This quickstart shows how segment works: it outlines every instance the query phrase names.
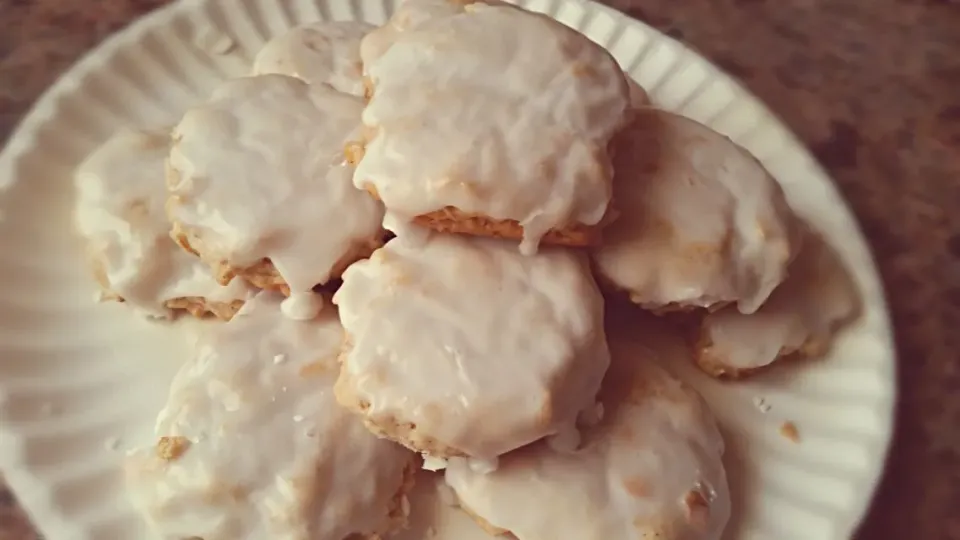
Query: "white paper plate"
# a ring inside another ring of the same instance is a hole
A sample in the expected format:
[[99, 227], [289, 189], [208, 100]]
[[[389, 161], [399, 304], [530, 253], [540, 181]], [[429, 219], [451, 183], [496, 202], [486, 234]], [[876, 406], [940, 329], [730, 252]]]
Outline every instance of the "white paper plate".
[[[36, 104], [0, 159], [0, 321], [0, 466], [29, 514], [49, 540], [108, 539], [136, 540], [149, 537], [124, 496], [117, 469], [124, 449], [149, 440], [155, 414], [165, 398], [166, 385], [183, 357], [190, 322], [170, 327], [145, 323], [119, 306], [93, 304], [94, 286], [82, 261], [80, 245], [71, 232], [72, 188], [69, 174], [78, 161], [121, 125], [156, 126], [175, 121], [182, 110], [204, 98], [219, 80], [244, 73], [263, 41], [294, 24], [328, 18], [383, 22], [392, 10], [392, 0], [203, 0], [177, 3], [148, 16], [106, 42], [71, 70]], [[816, 225], [842, 254], [859, 287], [865, 306], [863, 317], [841, 337], [830, 358], [769, 377], [737, 385], [720, 385], [679, 361], [676, 369], [702, 392], [719, 417], [730, 444], [728, 464], [736, 509], [726, 540], [848, 539], [865, 508], [878, 480], [891, 433], [894, 392], [894, 352], [881, 286], [862, 236], [829, 179], [796, 140], [764, 106], [703, 59], [672, 40], [607, 8], [572, 0], [530, 0], [520, 4], [550, 14], [609, 48], [625, 68], [650, 91], [655, 102], [712, 126], [751, 150], [782, 182], [794, 207]], [[420, 501], [418, 512], [435, 515], [440, 538], [463, 540], [487, 538], [453, 510]], [[795, 445], [777, 434], [784, 420], [796, 422], [803, 441]], [[207, 53], [220, 31], [237, 44], [230, 54]], [[761, 396], [773, 409], [763, 415], [753, 404]], [[422, 527], [406, 535], [409, 540], [425, 537]]]

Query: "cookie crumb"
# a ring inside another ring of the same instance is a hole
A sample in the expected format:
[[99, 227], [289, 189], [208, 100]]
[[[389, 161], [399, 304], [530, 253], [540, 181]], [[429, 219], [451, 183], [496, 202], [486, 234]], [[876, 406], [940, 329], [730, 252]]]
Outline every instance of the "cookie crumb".
[[180, 436], [175, 436], [169, 437], [165, 436], [160, 438], [156, 447], [156, 452], [157, 456], [166, 461], [174, 461], [181, 457], [187, 450], [192, 443], [187, 438]]
[[788, 421], [783, 423], [780, 427], [779, 431], [782, 436], [792, 442], [796, 443], [800, 443], [800, 437], [799, 432], [797, 426], [792, 422]]
[[364, 153], [364, 144], [353, 141], [346, 144], [344, 148], [344, 154], [346, 162], [352, 165], [357, 165], [363, 157]]
[[753, 404], [760, 412], [765, 414], [771, 410], [771, 406], [766, 402], [764, 398], [758, 396], [753, 398]]
[[273, 360], [274, 364], [279, 364], [283, 363], [286, 359], [286, 355], [282, 354], [278, 354], [273, 357]]

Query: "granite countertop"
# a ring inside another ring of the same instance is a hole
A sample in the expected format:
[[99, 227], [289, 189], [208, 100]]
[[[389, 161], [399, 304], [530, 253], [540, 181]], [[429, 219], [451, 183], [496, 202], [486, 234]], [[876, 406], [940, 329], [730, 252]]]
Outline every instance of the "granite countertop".
[[[850, 202], [871, 243], [886, 284], [897, 333], [901, 391], [897, 435], [885, 480], [857, 539], [960, 539], [960, 188], [960, 3], [952, 0], [606, 0], [611, 4], [686, 42], [741, 80], [773, 109], [807, 143], [836, 180]], [[4, 141], [33, 100], [84, 51], [140, 14], [162, 4], [165, 0], [72, 0], [3, 0], [0, 4], [0, 141]], [[32, 540], [36, 536], [0, 480], [0, 540]]]

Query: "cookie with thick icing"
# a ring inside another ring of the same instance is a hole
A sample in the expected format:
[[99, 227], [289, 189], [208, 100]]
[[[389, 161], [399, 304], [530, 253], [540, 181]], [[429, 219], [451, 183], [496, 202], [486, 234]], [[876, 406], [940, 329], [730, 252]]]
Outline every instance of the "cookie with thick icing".
[[610, 54], [588, 38], [549, 17], [497, 2], [462, 2], [435, 0], [409, 0], [386, 26], [365, 38], [361, 48], [370, 99], [364, 111], [365, 140], [362, 150], [351, 153], [358, 164], [353, 182], [382, 200], [388, 212], [383, 225], [395, 232], [413, 223], [440, 231], [520, 240], [523, 252], [532, 254], [540, 242], [581, 246], [595, 243], [604, 224], [611, 196], [612, 169], [607, 145], [624, 124], [631, 104], [625, 76]]
[[653, 310], [705, 308], [715, 309], [733, 302], [744, 313], [755, 312], [771, 293], [786, 278], [788, 266], [800, 248], [802, 228], [789, 207], [779, 184], [754, 157], [724, 136], [692, 120], [673, 113], [649, 108], [637, 109], [634, 119], [617, 143], [614, 191], [619, 216], [605, 231], [603, 244], [592, 253], [596, 268], [603, 281], [628, 294], [634, 303]]
[[169, 152], [170, 137], [169, 130], [150, 131], [125, 129], [114, 135], [83, 161], [74, 174], [78, 196], [75, 214], [77, 229], [85, 241], [87, 254], [104, 300], [121, 301], [149, 317], [171, 317], [176, 311], [185, 310], [197, 316], [213, 314], [222, 319], [230, 319], [254, 290], [239, 281], [222, 287], [210, 274], [208, 268], [196, 258], [182, 251], [169, 237], [170, 225], [165, 212], [164, 162]]
[[338, 276], [349, 264], [366, 256], [381, 243], [383, 206], [351, 183], [353, 167], [344, 161], [343, 147], [359, 135], [362, 98], [338, 92], [328, 85], [310, 85], [293, 77], [271, 74], [230, 80], [222, 84], [207, 102], [189, 110], [174, 130], [167, 174], [169, 201], [167, 206], [175, 240], [208, 264], [221, 284], [239, 277], [260, 288], [301, 294]]
[[337, 406], [332, 389], [338, 373], [337, 357], [344, 335], [335, 310], [329, 307], [311, 321], [294, 321], [280, 313], [281, 295], [265, 291], [247, 303], [229, 323], [212, 328], [196, 345], [196, 353], [175, 376], [166, 405], [156, 423], [157, 444], [132, 452], [124, 467], [132, 500], [161, 539], [233, 540], [259, 538], [292, 538], [316, 540], [342, 540], [346, 538], [378, 538], [404, 525], [409, 505], [404, 499], [412, 484], [416, 456], [394, 443], [372, 436], [354, 416]]
[[723, 463], [724, 441], [706, 405], [694, 391], [653, 362], [662, 351], [655, 335], [633, 340], [613, 332], [609, 334], [612, 362], [600, 394], [601, 409], [581, 422], [581, 440], [562, 446], [543, 440], [500, 457], [497, 471], [477, 471], [462, 459], [449, 460], [444, 479], [454, 491], [461, 507], [492, 535], [508, 534], [519, 540], [565, 540], [647, 538], [662, 540], [719, 540], [729, 518], [731, 502]]
[[603, 301], [582, 254], [547, 247], [531, 257], [520, 254], [514, 244], [502, 240], [435, 234], [421, 242], [390, 241], [367, 260], [356, 263], [345, 272], [342, 285], [334, 297], [348, 338], [341, 357], [342, 369], [336, 388], [338, 402], [360, 415], [371, 430], [430, 457], [426, 467], [441, 468], [443, 459], [458, 455], [473, 458], [473, 464], [492, 469], [497, 456], [541, 438], [573, 429], [578, 412], [592, 405], [609, 360], [603, 328]]
[[720, 378], [742, 378], [763, 370], [782, 359], [818, 357], [828, 351], [834, 336], [838, 330], [857, 316], [860, 306], [855, 284], [836, 253], [822, 238], [811, 235], [789, 270], [790, 274], [756, 313], [744, 314], [732, 307], [707, 314], [701, 324], [697, 348], [697, 363], [707, 373]]

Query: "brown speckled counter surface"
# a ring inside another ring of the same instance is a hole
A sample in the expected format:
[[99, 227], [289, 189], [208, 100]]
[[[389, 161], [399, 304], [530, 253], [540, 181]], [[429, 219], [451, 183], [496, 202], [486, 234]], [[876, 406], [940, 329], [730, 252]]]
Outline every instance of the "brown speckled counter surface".
[[[960, 2], [941, 0], [607, 0], [613, 5], [692, 45], [736, 77], [777, 112], [813, 150], [838, 183], [854, 209], [870, 241], [885, 280], [898, 337], [901, 394], [897, 436], [885, 479], [858, 540], [960, 539]], [[143, 12], [165, 3], [161, 0], [0, 0], [0, 142], [6, 138], [35, 98], [84, 51]], [[32, 529], [0, 481], [0, 540], [34, 540]]]

